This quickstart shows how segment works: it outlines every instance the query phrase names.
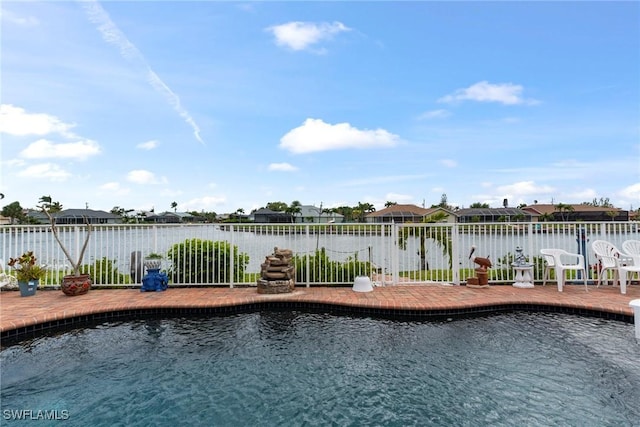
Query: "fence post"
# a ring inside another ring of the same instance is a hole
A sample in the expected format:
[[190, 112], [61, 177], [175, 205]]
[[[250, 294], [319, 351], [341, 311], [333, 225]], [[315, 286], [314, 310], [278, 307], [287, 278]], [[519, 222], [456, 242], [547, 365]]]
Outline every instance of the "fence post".
[[230, 258], [231, 256], [230, 265], [230, 285], [229, 283], [230, 288], [234, 288], [234, 283], [235, 261], [235, 257], [234, 244], [235, 240], [234, 238], [235, 234], [233, 225], [231, 225], [230, 228], [231, 233], [230, 238]]
[[532, 264], [534, 269], [532, 273], [533, 277], [532, 278], [532, 283], [535, 283], [535, 269], [536, 267], [534, 249], [534, 226], [532, 222], [530, 222], [527, 227], [528, 231], [528, 246], [527, 250], [530, 255], [529, 263]]
[[[310, 268], [310, 261], [311, 255], [308, 255], [306, 259], [306, 278], [305, 276], [306, 283], [306, 287], [309, 288], [310, 286], [310, 279], [311, 275]], [[307, 223], [305, 226], [307, 238], [307, 241], [310, 241], [310, 227]], [[314, 255], [315, 257], [315, 252]]]
[[392, 285], [396, 285], [399, 280], [399, 250], [398, 239], [400, 226], [394, 223], [392, 226], [392, 231], [391, 235], [392, 243], [392, 257], [391, 261]]
[[153, 228], [153, 245], [152, 252], [157, 253], [158, 251], [157, 246], [158, 248], [158, 228], [157, 224], [154, 224], [152, 230]]
[[452, 259], [451, 261], [452, 271], [453, 275], [452, 280], [455, 285], [460, 285], [460, 270], [461, 262], [460, 260], [458, 243], [459, 235], [458, 224], [452, 224], [451, 229], [451, 255]]
[[383, 285], [386, 286], [387, 282], [387, 273], [393, 269], [390, 269], [390, 264], [393, 250], [393, 246], [392, 241], [390, 243], [389, 239], [393, 234], [393, 225], [385, 224], [381, 226], [385, 234], [384, 240], [382, 244], [384, 246], [382, 250], [384, 264], [382, 269]]

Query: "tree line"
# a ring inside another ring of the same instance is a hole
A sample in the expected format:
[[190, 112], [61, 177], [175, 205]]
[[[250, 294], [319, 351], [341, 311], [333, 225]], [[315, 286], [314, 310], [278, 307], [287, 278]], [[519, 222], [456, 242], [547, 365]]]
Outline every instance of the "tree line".
[[[343, 216], [345, 222], [364, 222], [366, 214], [377, 211], [373, 204], [364, 202], [359, 202], [353, 206], [346, 205], [332, 208], [323, 208], [321, 202], [319, 214], [338, 214]], [[0, 214], [11, 219], [11, 224], [39, 224], [38, 219], [26, 214], [27, 210], [21, 206], [19, 202], [15, 201], [3, 207]], [[216, 212], [206, 212], [188, 211], [190, 215], [201, 218], [201, 222], [233, 222], [245, 220], [246, 214], [243, 208], [239, 208], [222, 221]], [[120, 217], [123, 223], [136, 223], [145, 222], [147, 214], [115, 205], [109, 212]], [[273, 201], [266, 204], [263, 208], [278, 212], [288, 213], [294, 217], [300, 214], [302, 205], [300, 201], [294, 200], [290, 204], [280, 201]], [[44, 195], [39, 200], [37, 210], [45, 209], [51, 213], [56, 213], [63, 210], [63, 205], [58, 201], [53, 200], [50, 195]], [[581, 205], [610, 208], [615, 208], [608, 198], [601, 198], [586, 202], [582, 202]], [[556, 210], [563, 219], [576, 209], [571, 205], [562, 203], [554, 204]], [[431, 208], [444, 208], [454, 212], [460, 208], [448, 204], [448, 199], [445, 192], [437, 205], [432, 203]], [[490, 208], [489, 204], [476, 202], [471, 204], [469, 208]], [[545, 213], [540, 217], [541, 221], [553, 220], [553, 214]], [[399, 204], [394, 201], [386, 201], [383, 207], [387, 208]], [[170, 208], [176, 213], [178, 204], [174, 201], [170, 204]], [[526, 204], [520, 204], [518, 208], [526, 207]], [[254, 208], [251, 213], [259, 210]], [[149, 212], [154, 212], [153, 206]], [[610, 214], [615, 215], [613, 209]], [[539, 203], [535, 199], [534, 204]]]

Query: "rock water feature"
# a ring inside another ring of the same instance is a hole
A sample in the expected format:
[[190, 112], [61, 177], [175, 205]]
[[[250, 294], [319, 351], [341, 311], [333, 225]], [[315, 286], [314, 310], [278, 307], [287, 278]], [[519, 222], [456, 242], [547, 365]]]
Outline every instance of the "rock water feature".
[[257, 282], [257, 292], [263, 294], [276, 294], [293, 292], [295, 285], [295, 269], [292, 258], [292, 251], [288, 249], [279, 249], [275, 246], [273, 254], [266, 257], [264, 262], [261, 266], [261, 277]]

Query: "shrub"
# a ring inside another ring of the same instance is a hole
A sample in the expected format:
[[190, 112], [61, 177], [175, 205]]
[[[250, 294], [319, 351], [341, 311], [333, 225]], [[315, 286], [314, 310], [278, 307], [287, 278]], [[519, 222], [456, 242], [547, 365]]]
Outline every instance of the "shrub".
[[93, 264], [85, 264], [81, 266], [80, 270], [82, 274], [88, 274], [91, 276], [93, 284], [126, 284], [131, 283], [130, 276], [127, 274], [120, 273], [113, 260], [108, 259], [107, 257], [100, 258], [102, 259], [95, 260]]
[[[317, 249], [313, 255], [295, 256], [294, 260], [296, 271], [296, 283], [305, 282], [308, 280], [315, 283], [330, 282], [334, 282], [336, 267], [336, 262], [329, 259], [324, 248], [318, 250]], [[309, 267], [309, 273], [307, 273], [307, 264]]]
[[342, 281], [346, 283], [353, 283], [356, 277], [362, 275], [369, 275], [372, 270], [372, 266], [370, 262], [360, 261], [357, 259], [357, 255], [354, 255], [354, 257], [349, 257], [345, 263], [340, 266], [342, 271], [341, 277]]
[[[329, 283], [333, 284], [340, 283], [352, 283], [357, 275], [368, 275], [371, 270], [371, 264], [368, 262], [358, 261], [357, 255], [350, 257], [343, 263], [330, 260], [326, 253], [325, 247], [315, 251], [314, 255], [295, 256], [294, 260], [296, 271], [296, 283], [304, 283], [308, 280], [312, 283]], [[307, 263], [309, 266], [309, 274], [307, 274]]]
[[[231, 283], [231, 244], [226, 241], [215, 241], [196, 239], [188, 239], [181, 243], [174, 244], [168, 251], [168, 257], [171, 263], [170, 276], [174, 283]], [[241, 281], [249, 262], [249, 255], [239, 252], [237, 246], [233, 245], [234, 259], [234, 281]]]
[[[510, 252], [503, 257], [498, 259], [497, 268], [490, 270], [491, 277], [509, 280], [514, 280], [515, 276], [512, 264], [515, 260], [515, 255]], [[532, 262], [530, 257], [526, 257], [527, 262], [532, 263], [534, 268], [534, 280], [542, 280], [542, 278], [545, 266], [545, 262], [543, 257], [534, 256]]]

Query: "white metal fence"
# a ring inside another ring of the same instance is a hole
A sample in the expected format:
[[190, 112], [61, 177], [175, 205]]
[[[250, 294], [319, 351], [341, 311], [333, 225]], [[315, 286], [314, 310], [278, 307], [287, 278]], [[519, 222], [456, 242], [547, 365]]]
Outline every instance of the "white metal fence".
[[[408, 224], [227, 224], [93, 225], [93, 232], [82, 264], [91, 271], [95, 286], [133, 285], [141, 278], [135, 274], [136, 258], [153, 252], [164, 255], [163, 268], [169, 274], [172, 285], [194, 285], [251, 286], [256, 284], [264, 258], [273, 252], [274, 247], [291, 249], [297, 260], [297, 286], [344, 284], [352, 282], [354, 275], [368, 275], [379, 284], [442, 282], [459, 284], [472, 274], [473, 266], [468, 257], [471, 247], [476, 246], [476, 256], [488, 257], [494, 262], [489, 274], [492, 283], [506, 283], [513, 280], [512, 263], [516, 247], [521, 247], [529, 260], [535, 264], [535, 278], [540, 281], [542, 266], [540, 248], [559, 248], [584, 255], [590, 267], [596, 264], [589, 242], [599, 239], [607, 240], [620, 247], [624, 240], [639, 238], [639, 222], [562, 223], [544, 223]], [[27, 251], [33, 251], [40, 262], [49, 269], [44, 284], [57, 284], [61, 275], [70, 272], [70, 266], [47, 226], [5, 226], [0, 229], [0, 259], [5, 268], [10, 257], [16, 257]], [[58, 225], [60, 237], [74, 256], [78, 255], [87, 227]], [[205, 249], [214, 245], [225, 246], [227, 250], [213, 254]]]

